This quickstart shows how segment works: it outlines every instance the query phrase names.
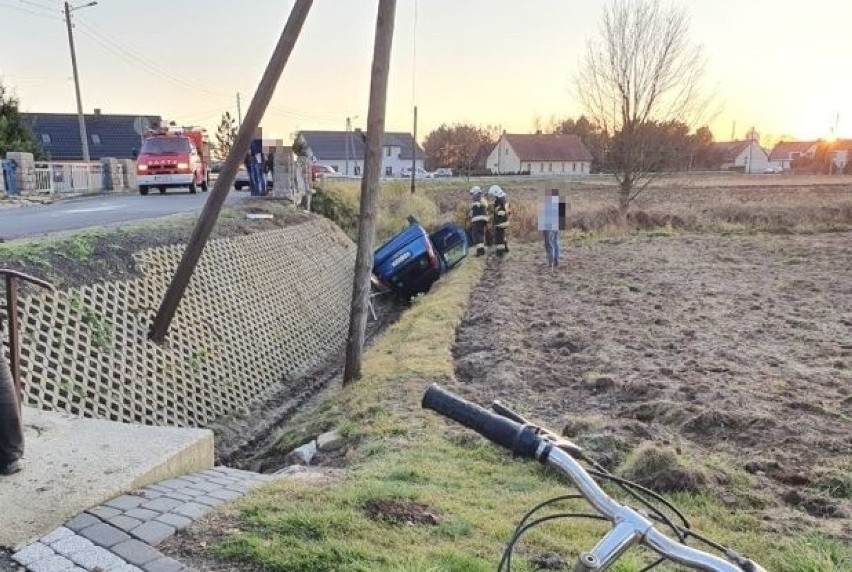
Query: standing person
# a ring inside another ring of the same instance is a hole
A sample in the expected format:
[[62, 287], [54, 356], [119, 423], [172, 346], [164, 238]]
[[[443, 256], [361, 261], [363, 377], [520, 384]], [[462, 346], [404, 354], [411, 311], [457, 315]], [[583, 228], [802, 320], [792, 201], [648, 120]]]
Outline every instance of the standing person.
[[509, 252], [509, 248], [506, 238], [506, 232], [509, 225], [509, 212], [506, 193], [497, 185], [492, 185], [489, 190], [489, 194], [494, 197], [493, 214], [494, 243], [496, 246], [496, 252], [498, 256], [502, 256]]
[[265, 188], [265, 179], [263, 171], [263, 167], [264, 161], [262, 139], [258, 137], [252, 140], [250, 146], [250, 154], [251, 158], [249, 175], [251, 184], [252, 195], [259, 195], [264, 194]]
[[480, 187], [474, 186], [469, 191], [472, 202], [468, 215], [470, 223], [472, 243], [476, 251], [475, 256], [479, 257], [485, 255], [486, 251], [485, 244], [488, 219], [488, 205], [487, 201], [484, 197]]
[[560, 196], [558, 189], [553, 189], [544, 193], [542, 204], [539, 210], [539, 219], [538, 223], [539, 229], [542, 233], [543, 239], [548, 265], [551, 270], [558, 267], [560, 255], [559, 232], [561, 228], [564, 228], [565, 206]]
[[15, 388], [9, 367], [0, 352], [0, 476], [11, 475], [21, 470], [20, 460], [23, 455], [24, 447], [24, 440], [19, 407]]

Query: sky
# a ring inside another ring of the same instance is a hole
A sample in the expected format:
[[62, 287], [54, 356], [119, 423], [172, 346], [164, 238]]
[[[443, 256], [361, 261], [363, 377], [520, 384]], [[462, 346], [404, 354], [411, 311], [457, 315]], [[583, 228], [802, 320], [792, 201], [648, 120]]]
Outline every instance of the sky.
[[[551, 117], [574, 117], [583, 112], [571, 90], [587, 40], [597, 33], [604, 0], [398, 0], [386, 123], [387, 130], [411, 131], [413, 104], [419, 106], [419, 139], [442, 123], [467, 122], [498, 125], [510, 133], [530, 133], [537, 117], [546, 123]], [[240, 92], [244, 114], [293, 4], [293, 0], [144, 0], [99, 0], [98, 5], [73, 12], [83, 105], [86, 112], [161, 115], [182, 124], [200, 124], [212, 131], [224, 111], [237, 114], [236, 94]], [[691, 16], [690, 38], [703, 47], [707, 61], [706, 82], [719, 110], [710, 125], [717, 140], [741, 139], [752, 126], [766, 139], [784, 136], [802, 139], [852, 137], [852, 75], [848, 70], [852, 45], [852, 3], [847, 0], [684, 0], [681, 4]], [[370, 71], [378, 0], [316, 0], [262, 123], [265, 137], [287, 139], [298, 129], [344, 130], [347, 116], [357, 128], [366, 124]], [[0, 0], [0, 79], [19, 96], [23, 112], [76, 112], [67, 32], [58, 0]]]

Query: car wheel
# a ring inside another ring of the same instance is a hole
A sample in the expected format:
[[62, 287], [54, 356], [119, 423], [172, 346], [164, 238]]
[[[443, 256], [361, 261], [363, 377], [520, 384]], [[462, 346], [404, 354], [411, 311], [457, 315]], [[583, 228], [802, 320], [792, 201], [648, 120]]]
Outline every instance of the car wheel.
[[189, 186], [189, 193], [193, 194], [197, 194], [198, 187], [194, 179], [193, 180]]
[[159, 189], [160, 194], [166, 194], [166, 188], [164, 187], [159, 187], [158, 191]]
[[145, 196], [147, 196], [149, 191], [148, 187], [143, 185], [140, 185], [139, 187], [139, 191], [140, 195]]
[[234, 186], [235, 190], [240, 191], [243, 189], [243, 185], [240, 183], [235, 183]]
[[202, 193], [203, 192], [208, 192], [209, 186], [207, 179], [206, 178], [202, 181], [201, 186]]

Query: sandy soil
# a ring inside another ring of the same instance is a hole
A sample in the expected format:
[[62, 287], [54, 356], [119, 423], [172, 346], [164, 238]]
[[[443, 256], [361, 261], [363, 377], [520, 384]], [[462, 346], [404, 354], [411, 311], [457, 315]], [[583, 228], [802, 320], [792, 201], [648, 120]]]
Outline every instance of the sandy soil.
[[825, 524], [831, 533], [852, 539], [849, 498], [829, 498], [814, 486], [826, 475], [848, 475], [852, 443], [852, 233], [799, 236], [713, 236], [637, 237], [569, 244], [563, 239], [563, 263], [552, 275], [546, 266], [540, 245], [520, 245], [505, 259], [489, 259], [487, 275], [474, 292], [468, 313], [458, 331], [455, 349], [456, 372], [468, 396], [485, 404], [498, 397], [537, 421], [574, 436], [615, 467], [626, 449], [646, 440], [672, 445], [699, 458], [703, 452], [716, 453], [753, 475], [755, 495], [769, 490], [767, 512], [783, 510], [804, 528]]

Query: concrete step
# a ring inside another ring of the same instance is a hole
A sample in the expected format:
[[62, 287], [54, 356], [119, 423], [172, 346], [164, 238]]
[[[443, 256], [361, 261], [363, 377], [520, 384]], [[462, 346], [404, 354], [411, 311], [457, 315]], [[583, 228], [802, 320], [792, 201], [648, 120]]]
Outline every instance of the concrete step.
[[0, 479], [0, 546], [18, 549], [43, 536], [82, 512], [123, 494], [166, 479], [212, 468], [214, 459], [213, 434], [210, 430], [143, 426], [89, 419], [25, 408], [24, 413], [26, 448], [23, 472]]

